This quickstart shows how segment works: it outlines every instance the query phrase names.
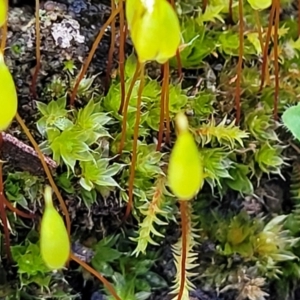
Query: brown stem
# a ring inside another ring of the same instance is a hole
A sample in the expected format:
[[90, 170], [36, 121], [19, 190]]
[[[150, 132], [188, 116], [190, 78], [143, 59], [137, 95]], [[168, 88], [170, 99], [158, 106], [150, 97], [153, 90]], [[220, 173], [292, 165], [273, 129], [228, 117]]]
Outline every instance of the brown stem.
[[111, 14], [107, 21], [105, 23], [102, 27], [97, 36], [94, 42], [87, 58], [84, 63], [83, 67], [77, 79], [70, 98], [70, 106], [74, 106], [75, 97], [77, 93], [80, 83], [84, 76], [89, 66], [93, 56], [105, 32], [105, 31], [109, 25], [115, 18], [120, 11], [122, 6], [120, 4]]
[[165, 107], [166, 125], [166, 143], [169, 144], [170, 144], [170, 131], [171, 133], [170, 124], [170, 119], [169, 102], [169, 62], [167, 62], [165, 68], [165, 78], [166, 82], [165, 89]]
[[239, 124], [241, 115], [241, 106], [240, 101], [241, 91], [241, 87], [242, 67], [243, 60], [244, 34], [244, 30], [243, 9], [243, 0], [239, 0], [239, 56], [237, 70], [237, 76], [236, 91], [235, 95], [236, 115], [236, 124]]
[[300, 0], [298, 0], [298, 36], [300, 36]]
[[3, 198], [5, 206], [8, 207], [9, 210], [13, 212], [17, 215], [21, 217], [29, 219], [33, 219], [37, 217], [33, 214], [29, 213], [29, 214], [22, 211], [13, 206], [6, 198], [3, 193]]
[[163, 66], [163, 81], [161, 93], [160, 106], [160, 120], [158, 137], [158, 141], [156, 149], [158, 151], [162, 150], [161, 149], [162, 142], [163, 138], [164, 127], [165, 109], [165, 100], [166, 92], [165, 94], [166, 89], [165, 87], [169, 78], [166, 79], [166, 66], [168, 66], [166, 62]]
[[[114, 51], [115, 49], [115, 44], [116, 26], [116, 19], [114, 18], [111, 23], [111, 40], [109, 52], [108, 57], [108, 62], [106, 72], [105, 85], [105, 89], [106, 93], [108, 92], [110, 81], [110, 77], [112, 65]], [[116, 0], [111, 0], [111, 11], [114, 12], [116, 8], [115, 1]], [[122, 1], [121, 1], [119, 5], [122, 5]]]
[[5, 246], [8, 259], [11, 263], [12, 259], [10, 248], [10, 236], [8, 226], [7, 217], [6, 215], [4, 202], [5, 202], [4, 198], [3, 183], [2, 166], [3, 162], [1, 160], [0, 163], [0, 215], [3, 226], [5, 241]]
[[120, 12], [120, 37], [119, 58], [119, 62], [120, 78], [121, 96], [121, 100], [119, 110], [119, 114], [122, 114], [123, 108], [124, 110], [125, 92], [125, 49], [126, 29], [123, 1], [118, 5], [122, 5]]
[[101, 274], [91, 267], [86, 263], [78, 258], [72, 253], [70, 254], [70, 258], [81, 266], [87, 271], [89, 272], [102, 282], [105, 287], [111, 294], [116, 300], [121, 300], [121, 299], [117, 294], [113, 287]]
[[268, 49], [270, 41], [271, 36], [272, 28], [273, 23], [275, 14], [275, 6], [273, 1], [272, 3], [271, 12], [270, 12], [268, 29], [266, 37], [265, 46], [264, 45], [263, 56], [262, 67], [261, 76], [261, 80], [260, 91], [261, 91], [263, 87], [265, 82], [266, 72], [268, 57]]
[[275, 12], [275, 19], [274, 38], [274, 58], [275, 78], [275, 84], [274, 103], [274, 112], [273, 110], [274, 119], [277, 120], [278, 118], [278, 107], [279, 87], [279, 73], [278, 54], [278, 35], [279, 25], [280, 5], [280, 0], [273, 0], [275, 7], [276, 5]]
[[32, 79], [31, 87], [30, 87], [32, 95], [35, 99], [37, 97], [36, 92], [36, 86], [37, 78], [40, 68], [41, 61], [40, 54], [40, 31], [39, 12], [40, 7], [39, 2], [39, 0], [35, 0], [36, 6], [35, 8], [36, 12], [36, 20], [35, 24], [36, 30], [36, 65]]
[[137, 62], [136, 69], [129, 87], [126, 97], [123, 110], [122, 129], [121, 138], [119, 148], [119, 155], [121, 155], [122, 154], [125, 142], [127, 125], [127, 116], [129, 103], [133, 88], [136, 81], [140, 73], [141, 69], [139, 62]]
[[6, 7], [6, 20], [1, 30], [2, 35], [1, 42], [1, 53], [5, 54], [4, 53], [4, 52], [6, 44], [7, 37], [8, 23], [8, 9], [9, 5], [8, 0], [5, 1]]
[[208, 0], [203, 0], [202, 5], [202, 12], [204, 13], [208, 4]]
[[141, 64], [140, 80], [138, 92], [137, 104], [136, 111], [136, 117], [134, 129], [133, 147], [132, 154], [132, 158], [130, 167], [129, 190], [129, 197], [128, 201], [124, 218], [126, 220], [128, 217], [131, 211], [133, 204], [133, 192], [134, 186], [135, 170], [137, 158], [137, 153], [138, 137], [140, 121], [141, 113], [141, 105], [142, 93], [144, 86], [144, 63]]
[[258, 32], [258, 36], [261, 48], [261, 51], [263, 51], [263, 40], [261, 28], [261, 24], [259, 15], [259, 11], [258, 10], [254, 10], [254, 15], [256, 23], [257, 30]]
[[181, 264], [181, 271], [180, 286], [178, 296], [178, 300], [181, 300], [182, 298], [185, 286], [186, 271], [187, 247], [187, 222], [188, 224], [187, 217], [187, 202], [185, 201], [179, 201], [180, 205], [181, 222], [182, 236], [181, 235], [182, 243]]
[[[259, 11], [258, 10], [254, 10], [254, 14], [256, 22], [256, 26], [257, 26], [259, 42], [260, 42], [261, 49], [262, 53], [264, 48], [262, 32], [261, 27], [262, 29], [259, 15]], [[264, 71], [266, 71], [265, 77], [267, 82], [268, 80], [269, 82], [269, 72], [268, 68]], [[267, 63], [268, 61], [268, 56], [267, 58]]]
[[176, 56], [177, 64], [177, 68], [179, 80], [179, 82], [181, 82], [183, 78], [182, 65], [181, 60], [180, 53], [179, 49], [177, 49]]
[[46, 174], [51, 186], [57, 197], [60, 203], [61, 208], [65, 216], [66, 222], [66, 227], [69, 235], [70, 235], [71, 225], [70, 217], [65, 203], [54, 181], [49, 168], [40, 149], [38, 145], [31, 134], [29, 130], [18, 113], [16, 115], [16, 119], [33, 146], [38, 155], [39, 158]]

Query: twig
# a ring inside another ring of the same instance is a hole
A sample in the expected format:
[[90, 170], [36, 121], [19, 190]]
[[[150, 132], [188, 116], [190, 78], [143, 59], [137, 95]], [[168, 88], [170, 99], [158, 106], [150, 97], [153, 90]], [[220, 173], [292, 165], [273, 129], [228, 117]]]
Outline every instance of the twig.
[[[8, 142], [14, 145], [19, 148], [23, 151], [29, 154], [38, 158], [40, 158], [39, 157], [36, 151], [30, 146], [26, 144], [10, 134], [3, 132], [1, 134], [2, 134], [3, 142]], [[48, 165], [52, 168], [54, 169], [58, 167], [57, 163], [49, 157], [44, 155], [44, 159], [47, 164]]]

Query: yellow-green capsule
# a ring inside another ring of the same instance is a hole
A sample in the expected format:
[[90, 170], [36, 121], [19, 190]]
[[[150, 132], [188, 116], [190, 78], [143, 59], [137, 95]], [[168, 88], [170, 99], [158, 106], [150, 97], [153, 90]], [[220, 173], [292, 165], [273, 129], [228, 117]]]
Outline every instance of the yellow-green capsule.
[[176, 117], [176, 122], [178, 133], [177, 139], [171, 153], [168, 168], [168, 184], [175, 196], [180, 200], [191, 200], [196, 195], [203, 185], [204, 179], [204, 174], [202, 160], [193, 136], [189, 131], [187, 118], [183, 113], [179, 113]]
[[266, 9], [271, 6], [272, 2], [272, 0], [248, 0], [248, 2], [252, 8], [252, 9], [257, 10], [262, 10]]
[[5, 24], [7, 17], [7, 5], [6, 0], [0, 0], [0, 27], [1, 27]]
[[138, 55], [139, 60], [142, 64], [147, 61], [155, 60], [159, 63], [163, 64], [175, 55], [180, 43], [180, 26], [178, 18], [175, 11], [171, 5], [167, 0], [126, 0], [126, 16], [131, 35], [131, 38]]
[[14, 81], [8, 68], [5, 64], [3, 55], [0, 51], [0, 132], [6, 130], [9, 126], [15, 116], [17, 111], [17, 107], [18, 103], [16, 90], [15, 86]]
[[44, 261], [47, 266], [51, 269], [55, 270], [60, 269], [64, 267], [69, 258], [70, 252], [70, 243], [69, 238], [63, 219], [54, 207], [52, 199], [52, 191], [50, 186], [46, 186], [44, 194], [45, 204], [45, 208], [41, 223], [40, 240], [40, 244], [41, 254]]

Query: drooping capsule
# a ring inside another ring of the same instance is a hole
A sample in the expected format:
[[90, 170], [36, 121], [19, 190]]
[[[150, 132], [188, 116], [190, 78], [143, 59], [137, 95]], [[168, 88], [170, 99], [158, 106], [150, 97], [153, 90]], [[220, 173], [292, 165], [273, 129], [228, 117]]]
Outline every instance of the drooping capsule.
[[177, 139], [171, 153], [168, 168], [168, 184], [175, 196], [180, 200], [191, 200], [196, 195], [203, 185], [204, 179], [203, 163], [195, 141], [192, 134], [190, 132], [188, 126], [188, 121], [186, 117], [183, 113], [179, 113], [176, 117], [176, 122], [178, 134]]
[[178, 18], [175, 11], [171, 5], [167, 0], [126, 0], [126, 16], [131, 36], [132, 41], [137, 52], [139, 60], [142, 63], [152, 60], [162, 64], [175, 55], [180, 43], [180, 26]]
[[41, 223], [40, 238], [40, 248], [42, 257], [46, 265], [51, 269], [55, 270], [60, 269], [64, 267], [69, 258], [70, 252], [70, 243], [69, 238], [63, 219], [57, 211], [53, 205], [52, 196], [52, 191], [50, 186], [46, 186], [44, 194], [45, 204], [45, 208]]
[[262, 10], [266, 9], [271, 6], [272, 2], [272, 0], [248, 0], [248, 2], [252, 8], [252, 9], [257, 10]]
[[0, 132], [6, 130], [9, 126], [16, 114], [18, 102], [16, 89], [14, 81], [10, 72], [4, 61], [3, 55], [0, 51]]

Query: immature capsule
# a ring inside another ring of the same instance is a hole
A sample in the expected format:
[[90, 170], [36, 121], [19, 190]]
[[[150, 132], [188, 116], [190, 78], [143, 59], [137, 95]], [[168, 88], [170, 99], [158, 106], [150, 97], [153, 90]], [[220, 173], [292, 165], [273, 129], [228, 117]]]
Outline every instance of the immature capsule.
[[166, 0], [126, 0], [126, 17], [131, 34], [131, 38], [138, 55], [139, 61], [142, 63], [149, 61], [154, 60], [162, 64], [175, 55], [180, 43], [180, 27], [177, 15], [170, 3]]
[[7, 9], [6, 0], [0, 0], [0, 27], [1, 27], [5, 24], [7, 17]]
[[272, 0], [248, 0], [248, 2], [252, 8], [252, 9], [257, 10], [262, 10], [266, 9], [271, 6], [272, 2]]
[[9, 126], [17, 112], [17, 107], [18, 103], [16, 90], [14, 82], [10, 72], [4, 61], [3, 55], [0, 51], [0, 132], [6, 130]]
[[172, 191], [179, 200], [191, 200], [196, 195], [203, 185], [204, 180], [204, 176], [202, 160], [196, 144], [193, 137], [188, 128], [188, 121], [186, 117], [183, 113], [179, 113], [176, 118], [176, 122], [178, 133], [177, 139], [171, 153], [169, 162], [168, 173], [168, 182]]
[[49, 268], [54, 270], [63, 268], [68, 260], [70, 253], [70, 243], [69, 238], [63, 219], [54, 207], [52, 199], [52, 191], [50, 186], [46, 186], [44, 194], [45, 204], [45, 208], [41, 223], [40, 240], [40, 248], [42, 257], [45, 263]]

